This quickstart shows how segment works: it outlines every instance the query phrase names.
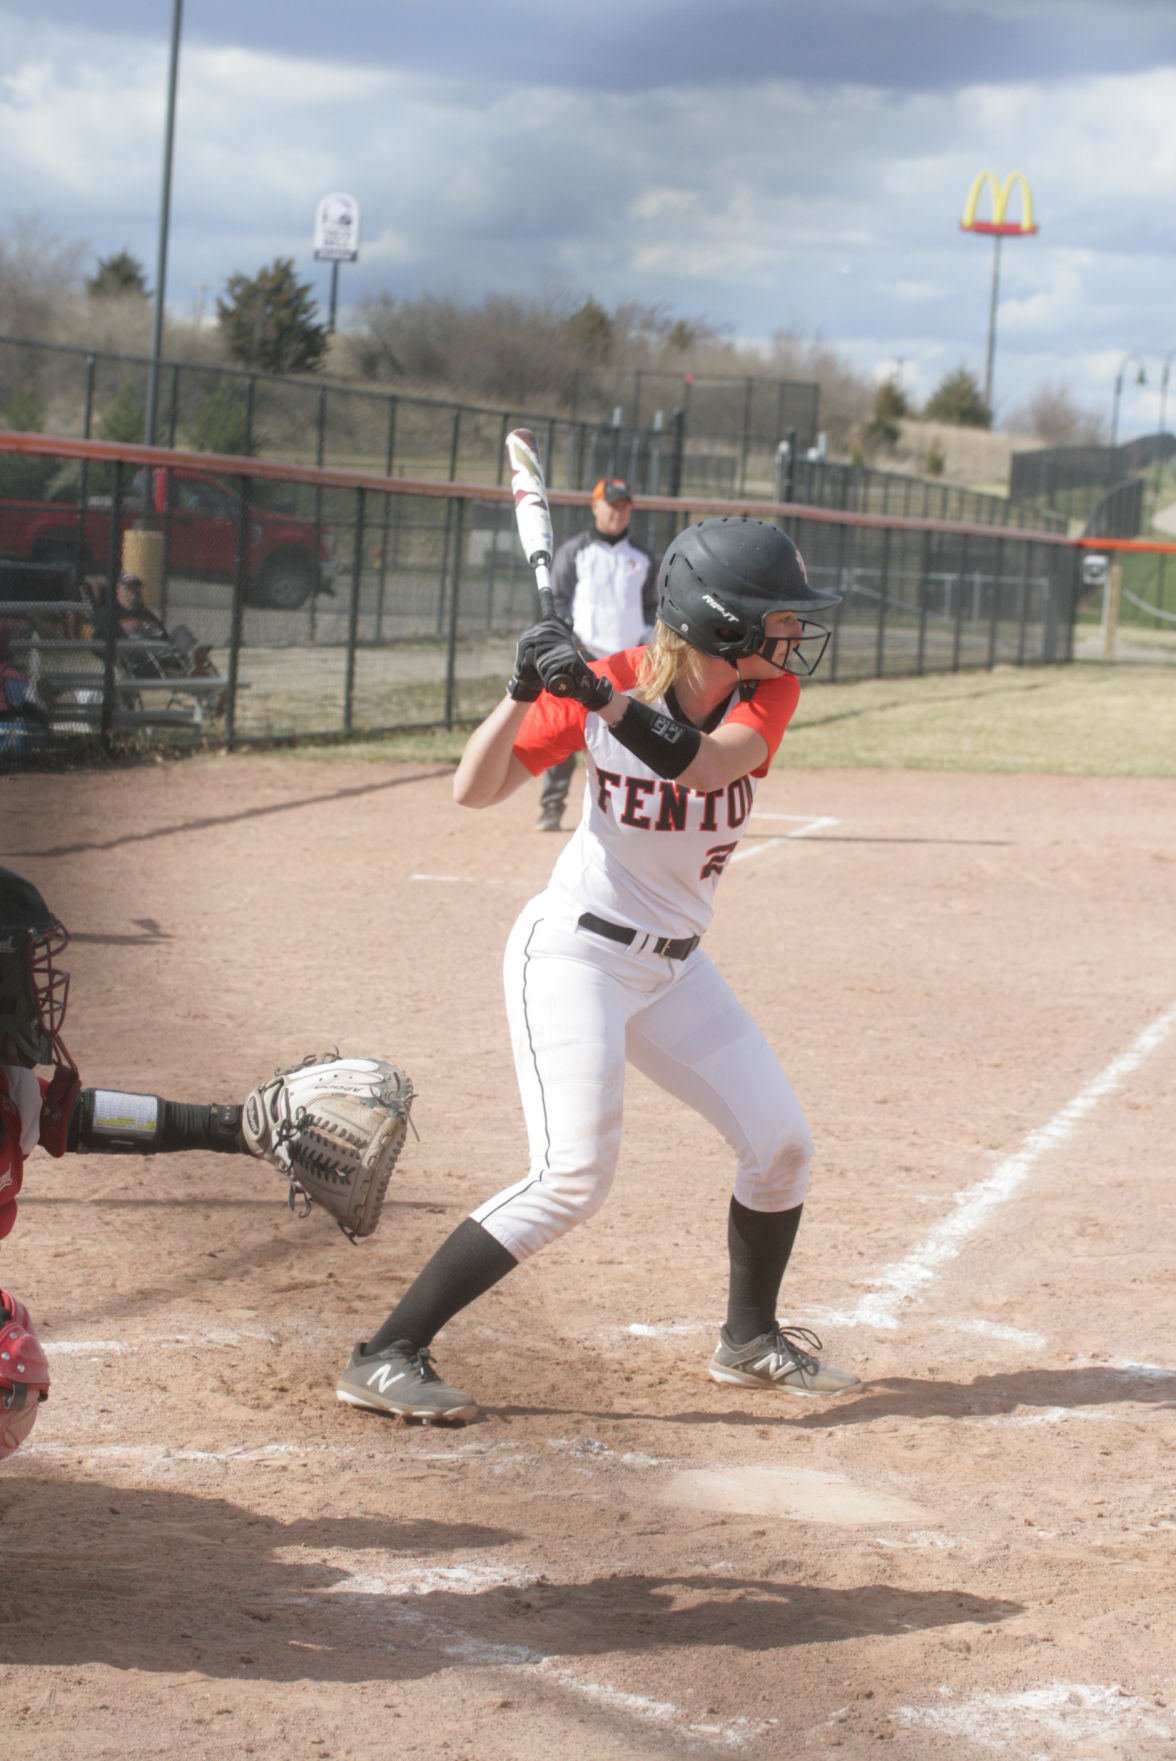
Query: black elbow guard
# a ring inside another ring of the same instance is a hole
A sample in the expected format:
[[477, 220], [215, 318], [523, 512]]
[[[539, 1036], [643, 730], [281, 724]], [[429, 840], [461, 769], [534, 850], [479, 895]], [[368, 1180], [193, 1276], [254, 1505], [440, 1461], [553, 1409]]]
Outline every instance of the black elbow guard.
[[672, 780], [681, 775], [698, 753], [702, 737], [701, 731], [662, 714], [639, 700], [631, 699], [622, 719], [610, 728], [618, 742], [663, 778]]

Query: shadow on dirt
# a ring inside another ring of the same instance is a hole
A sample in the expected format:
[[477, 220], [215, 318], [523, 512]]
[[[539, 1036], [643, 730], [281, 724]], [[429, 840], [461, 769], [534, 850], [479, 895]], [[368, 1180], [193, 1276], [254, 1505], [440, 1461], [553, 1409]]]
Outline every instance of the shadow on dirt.
[[993, 1416], [1012, 1413], [1021, 1408], [1056, 1411], [1124, 1403], [1163, 1408], [1176, 1407], [1176, 1371], [1143, 1366], [1124, 1368], [1095, 1365], [1063, 1370], [1027, 1370], [978, 1377], [967, 1383], [911, 1378], [889, 1378], [865, 1384], [860, 1392], [809, 1406], [796, 1399], [748, 1389], [745, 1403], [735, 1409], [653, 1411], [640, 1407], [605, 1410], [533, 1405], [487, 1406], [487, 1412], [503, 1418], [553, 1417], [603, 1421], [636, 1419], [651, 1424], [747, 1427], [781, 1426], [792, 1429], [833, 1429], [896, 1417], [916, 1418]]
[[873, 1582], [838, 1590], [740, 1577], [616, 1573], [582, 1582], [555, 1582], [485, 1556], [522, 1538], [508, 1530], [389, 1516], [318, 1517], [285, 1523], [231, 1503], [150, 1485], [127, 1489], [95, 1481], [67, 1483], [5, 1476], [0, 1483], [0, 1511], [8, 1539], [0, 1640], [6, 1664], [101, 1666], [242, 1680], [349, 1682], [411, 1680], [454, 1667], [537, 1667], [546, 1661], [673, 1648], [733, 1647], [755, 1652], [971, 1623], [990, 1625], [1024, 1612], [1022, 1605], [950, 1589], [921, 1592]]

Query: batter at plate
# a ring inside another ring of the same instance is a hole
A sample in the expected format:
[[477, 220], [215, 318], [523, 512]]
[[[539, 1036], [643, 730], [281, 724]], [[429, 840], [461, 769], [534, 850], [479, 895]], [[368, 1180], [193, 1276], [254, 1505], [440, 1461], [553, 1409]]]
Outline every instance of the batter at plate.
[[776, 1305], [807, 1191], [813, 1144], [804, 1113], [776, 1053], [703, 948], [717, 887], [747, 825], [758, 782], [767, 772], [799, 699], [799, 679], [818, 664], [830, 632], [808, 615], [837, 604], [839, 596], [810, 585], [797, 546], [773, 524], [726, 516], [684, 528], [667, 548], [659, 574], [657, 622], [651, 644], [588, 663], [567, 624], [554, 617], [523, 632], [507, 694], [470, 738], [455, 775], [454, 796], [466, 808], [491, 808], [570, 753], [584, 751], [587, 776], [580, 824], [557, 860], [546, 888], [523, 909], [510, 934], [503, 963], [508, 1015], [529, 1143], [526, 1172], [476, 1208], [440, 1247], [373, 1336], [356, 1347], [336, 1389], [341, 1401], [411, 1418], [465, 1421], [479, 1411], [474, 1397], [443, 1381], [429, 1349], [440, 1328], [515, 1268], [602, 1207], [618, 1166], [626, 1063], [630, 1063], [721, 1132], [735, 1159], [728, 1223], [729, 1271], [726, 1318], [708, 1367], [712, 1379], [757, 1390], [829, 1397], [860, 1385], [856, 1376], [821, 1360], [821, 1342], [805, 1328], [779, 1326]]

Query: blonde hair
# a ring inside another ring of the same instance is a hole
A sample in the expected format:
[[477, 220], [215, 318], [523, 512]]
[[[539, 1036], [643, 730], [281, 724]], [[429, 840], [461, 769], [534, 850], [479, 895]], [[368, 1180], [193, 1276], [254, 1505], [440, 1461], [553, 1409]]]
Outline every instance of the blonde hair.
[[654, 635], [641, 660], [634, 695], [640, 700], [650, 704], [665, 696], [667, 691], [681, 682], [696, 688], [701, 687], [705, 660], [704, 655], [684, 637], [659, 621], [654, 625]]

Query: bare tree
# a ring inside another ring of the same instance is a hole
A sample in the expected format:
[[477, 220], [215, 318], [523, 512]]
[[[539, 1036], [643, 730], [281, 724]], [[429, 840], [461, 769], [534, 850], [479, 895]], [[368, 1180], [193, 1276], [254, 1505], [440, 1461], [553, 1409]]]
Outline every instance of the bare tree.
[[1040, 384], [1024, 403], [1009, 414], [1005, 426], [1015, 432], [1027, 433], [1051, 445], [1080, 445], [1101, 443], [1107, 439], [1107, 427], [1099, 415], [1078, 405], [1070, 388], [1064, 381], [1047, 381]]
[[6, 237], [0, 234], [0, 334], [39, 340], [52, 340], [80, 297], [82, 264], [89, 251], [85, 242], [69, 243], [47, 229], [39, 216], [18, 217]]

